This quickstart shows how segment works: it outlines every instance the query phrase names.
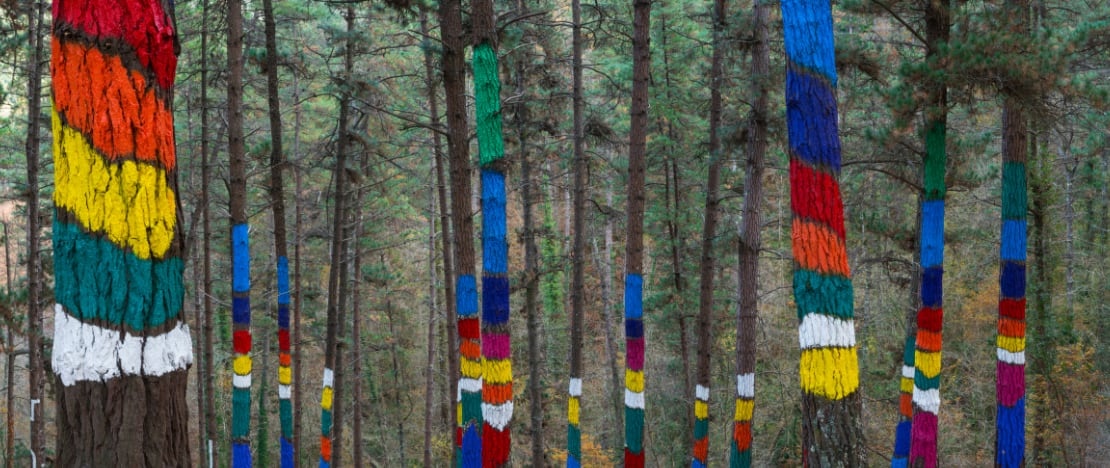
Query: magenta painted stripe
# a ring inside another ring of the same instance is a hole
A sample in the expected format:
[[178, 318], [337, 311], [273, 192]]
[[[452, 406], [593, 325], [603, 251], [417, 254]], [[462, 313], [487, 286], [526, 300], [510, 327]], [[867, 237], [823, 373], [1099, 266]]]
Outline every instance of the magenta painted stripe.
[[626, 364], [629, 370], [640, 371], [643, 369], [644, 359], [644, 338], [630, 338], [626, 340]]
[[482, 336], [482, 351], [485, 358], [494, 360], [509, 359], [511, 356], [511, 340], [510, 335], [504, 334], [486, 334]]
[[937, 415], [926, 411], [915, 411], [912, 422], [913, 441], [922, 443], [912, 443], [910, 455], [911, 465], [915, 466], [923, 460], [926, 467], [933, 467], [937, 466], [936, 439], [938, 424]]
[[1020, 365], [1011, 364], [999, 361], [997, 364], [997, 388], [998, 402], [1006, 406], [1013, 406], [1024, 396], [1025, 392], [1024, 366]]

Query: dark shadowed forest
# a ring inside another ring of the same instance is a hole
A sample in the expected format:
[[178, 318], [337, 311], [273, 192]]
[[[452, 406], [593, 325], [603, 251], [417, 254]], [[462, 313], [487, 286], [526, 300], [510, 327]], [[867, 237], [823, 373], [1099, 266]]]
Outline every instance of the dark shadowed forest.
[[0, 0], [0, 447], [3, 466], [382, 466], [816, 466], [1103, 466], [1110, 460], [1110, 6], [1101, 0], [384, 0]]

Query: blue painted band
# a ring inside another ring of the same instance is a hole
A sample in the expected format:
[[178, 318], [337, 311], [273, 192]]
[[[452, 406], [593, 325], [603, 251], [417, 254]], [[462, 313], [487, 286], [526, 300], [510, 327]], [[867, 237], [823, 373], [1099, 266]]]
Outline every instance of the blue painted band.
[[921, 295], [922, 302], [924, 307], [933, 308], [938, 308], [942, 307], [943, 299], [943, 269], [938, 266], [925, 268], [922, 274]]
[[828, 6], [818, 7], [807, 5], [808, 0], [782, 0], [781, 7], [783, 21], [785, 46], [788, 59], [805, 68], [821, 74], [835, 87], [837, 79], [833, 39], [833, 20]]
[[277, 311], [278, 313], [278, 325], [280, 329], [288, 329], [290, 325], [290, 319], [289, 308], [288, 304], [283, 304], [279, 303]]
[[248, 297], [234, 297], [233, 295], [232, 302], [233, 323], [240, 325], [249, 325], [251, 320], [250, 313], [250, 301]]
[[895, 457], [900, 457], [904, 458], [909, 456], [911, 442], [912, 422], [911, 420], [905, 420], [898, 423], [896, 427], [896, 436], [894, 450]]
[[840, 144], [837, 127], [837, 104], [834, 89], [815, 75], [788, 69], [786, 77], [787, 126], [790, 154], [802, 161], [811, 165], [839, 170], [841, 153]]
[[1024, 262], [1027, 257], [1027, 221], [1023, 219], [1021, 220], [1004, 220], [1002, 225], [1001, 242], [1001, 259]]
[[580, 462], [573, 456], [572, 455], [568, 455], [566, 462], [566, 468], [580, 468], [581, 466]]
[[318, 468], [330, 468], [330, 463], [326, 461], [321, 458], [318, 463]]
[[625, 334], [626, 338], [643, 338], [643, 324], [642, 320], [636, 319], [626, 319], [625, 322]]
[[249, 444], [238, 442], [232, 442], [232, 468], [252, 468], [251, 449]]
[[1015, 299], [1024, 297], [1026, 289], [1026, 269], [1024, 264], [1010, 261], [1002, 261], [1000, 279], [1002, 297]]
[[943, 200], [923, 202], [922, 207], [921, 246], [921, 265], [926, 268], [943, 265], [945, 205]]
[[891, 463], [891, 468], [908, 468], [908, 454], [907, 457], [896, 457], [892, 458]]
[[482, 301], [482, 317], [483, 325], [495, 326], [505, 324], [508, 322], [510, 312], [509, 295], [509, 281], [507, 277], [501, 276], [483, 276]]
[[631, 319], [638, 319], [642, 318], [642, 306], [643, 284], [642, 275], [631, 273], [626, 275], [625, 282], [625, 294], [624, 298], [625, 306], [625, 317]]
[[482, 468], [482, 447], [480, 429], [480, 424], [475, 424], [468, 427], [464, 432], [462, 438], [462, 450], [461, 465], [465, 468]]
[[239, 224], [232, 227], [233, 287], [233, 292], [241, 292], [250, 290], [250, 277], [249, 230], [248, 224]]
[[281, 442], [280, 454], [281, 460], [281, 468], [292, 468], [294, 465], [294, 452], [292, 443], [288, 440], [282, 437]]
[[998, 405], [997, 411], [996, 466], [1017, 468], [1024, 465], [1025, 433], [1025, 398], [1023, 397], [1012, 407]]
[[482, 169], [481, 174], [482, 226], [483, 258], [483, 268], [485, 273], [503, 274], [507, 272], [507, 256], [505, 200], [505, 176], [500, 172], [492, 170]]
[[469, 317], [478, 314], [478, 301], [476, 281], [474, 275], [459, 275], [456, 281], [456, 306], [457, 314], [461, 317]]
[[118, 326], [123, 325], [135, 332], [162, 326], [166, 323], [178, 319], [184, 300], [184, 289], [181, 281], [184, 268], [181, 258], [171, 257], [160, 260], [141, 260], [132, 253], [123, 251], [106, 239], [93, 237], [84, 232], [78, 225], [55, 221], [53, 225], [54, 277], [55, 301], [63, 306], [66, 313], [83, 321], [98, 320]]
[[692, 459], [691, 464], [691, 468], [705, 468], [706, 466], [705, 464], [696, 459]]
[[288, 265], [288, 259], [283, 256], [279, 256], [277, 262], [277, 277], [278, 299], [278, 304], [290, 304], [290, 289]]

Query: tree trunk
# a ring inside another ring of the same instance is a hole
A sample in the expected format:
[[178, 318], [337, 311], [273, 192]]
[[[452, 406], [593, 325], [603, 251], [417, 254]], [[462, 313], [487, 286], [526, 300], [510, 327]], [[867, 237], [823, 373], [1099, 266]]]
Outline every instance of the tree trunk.
[[644, 355], [645, 341], [643, 333], [642, 307], [643, 287], [642, 271], [643, 267], [643, 245], [645, 161], [648, 111], [648, 87], [650, 76], [650, 18], [651, 2], [647, 0], [633, 0], [633, 82], [630, 115], [630, 136], [628, 166], [627, 237], [625, 279], [626, 379], [625, 406], [625, 442], [624, 461], [626, 467], [644, 467], [645, 449], [643, 442], [644, 424]]
[[573, 80], [572, 91], [573, 123], [573, 203], [572, 212], [573, 236], [571, 252], [572, 272], [571, 278], [570, 343], [567, 443], [567, 466], [581, 466], [581, 432], [579, 426], [581, 403], [582, 375], [583, 317], [585, 305], [584, 269], [585, 265], [585, 206], [587, 194], [587, 161], [584, 149], [583, 116], [584, 110], [582, 82], [582, 56], [581, 9], [580, 0], [572, 0], [572, 70]]
[[697, 332], [698, 336], [696, 382], [692, 455], [692, 467], [706, 467], [708, 462], [709, 402], [711, 380], [710, 361], [713, 346], [711, 325], [713, 312], [715, 260], [714, 247], [719, 216], [719, 205], [718, 194], [722, 153], [719, 133], [721, 124], [721, 89], [723, 78], [724, 43], [727, 25], [725, 0], [715, 0], [712, 14], [713, 28], [713, 46], [710, 76], [709, 157], [703, 229], [701, 246], [702, 250], [699, 265], [699, 309], [697, 319]]
[[[204, 387], [205, 399], [203, 403], [206, 424], [204, 429], [205, 439], [206, 466], [213, 467], [218, 459], [217, 426], [215, 407], [215, 388], [214, 349], [213, 339], [214, 333], [213, 318], [215, 311], [213, 300], [211, 254], [211, 208], [208, 190], [201, 189], [200, 202], [202, 206], [203, 226], [202, 242], [203, 256], [203, 300], [204, 320], [202, 328], [203, 332], [203, 366], [200, 370], [200, 374], [205, 377], [198, 385]], [[201, 56], [201, 150], [202, 166], [201, 171], [202, 187], [210, 187], [212, 178], [209, 145], [208, 80], [208, 24], [209, 1], [203, 0], [202, 7], [201, 45], [204, 52]]]
[[[42, 301], [40, 297], [41, 266], [39, 237], [42, 227], [39, 203], [40, 186], [39, 181], [41, 93], [41, 85], [43, 45], [42, 4], [34, 0], [28, 9], [28, 30], [30, 34], [27, 74], [28, 126], [25, 142], [25, 152], [27, 163], [27, 178], [26, 205], [28, 220], [28, 253], [27, 274], [28, 296], [27, 332], [29, 352], [29, 387], [30, 447], [33, 460], [39, 463], [45, 462], [45, 424], [44, 397], [45, 381]], [[99, 110], [85, 109], [88, 116]]]
[[828, 2], [784, 0], [781, 4], [788, 64], [786, 78], [787, 129], [789, 138], [791, 200], [793, 213], [794, 295], [800, 321], [799, 332], [801, 349], [800, 380], [802, 391], [803, 460], [808, 467], [860, 466], [863, 446], [860, 429], [859, 367], [854, 333], [852, 288], [845, 243], [844, 218], [839, 186], [840, 152], [837, 124], [836, 75], [833, 45], [833, 19]]
[[[918, 312], [913, 363], [914, 367], [913, 412], [909, 457], [911, 465], [933, 467], [937, 465], [938, 416], [940, 401], [940, 381], [943, 311], [942, 290], [944, 235], [947, 103], [947, 91], [945, 82], [930, 82], [925, 85], [926, 100], [925, 127], [924, 193], [921, 207], [920, 256], [920, 308]], [[944, 67], [944, 59], [941, 55], [948, 41], [950, 27], [949, 4], [947, 0], [929, 0], [925, 6], [926, 34], [926, 60], [933, 69]]]
[[[361, 318], [361, 287], [362, 255], [359, 240], [362, 236], [363, 217], [360, 209], [357, 215], [357, 221], [351, 237], [354, 251], [353, 268], [354, 277], [351, 282], [352, 346], [352, 366], [353, 408], [352, 414], [353, 450], [352, 461], [355, 467], [363, 466], [363, 450], [362, 411], [364, 404], [362, 393], [363, 370]], [[360, 207], [364, 198], [365, 187], [360, 185], [354, 206]], [[366, 162], [368, 157], [364, 152], [363, 157], [363, 173], [366, 174]], [[395, 382], [400, 382], [399, 377], [394, 375]], [[403, 446], [402, 442], [400, 452], [403, 458]], [[396, 339], [390, 342], [396, 344]]]
[[291, 391], [292, 377], [290, 339], [288, 247], [287, 243], [283, 172], [286, 164], [283, 149], [281, 112], [279, 96], [278, 61], [276, 38], [276, 25], [273, 10], [272, 0], [262, 0], [263, 14], [265, 24], [267, 99], [271, 139], [269, 196], [272, 210], [277, 280], [277, 306], [279, 358], [278, 369], [278, 389], [280, 428], [280, 462], [282, 468], [292, 468], [294, 462]]
[[[301, 255], [303, 243], [302, 227], [303, 223], [302, 179], [300, 170], [294, 167], [295, 191], [294, 200], [296, 204], [295, 212], [294, 235], [295, 240], [293, 281], [294, 289], [292, 317], [293, 327], [293, 392], [295, 401], [294, 406], [293, 435], [294, 466], [300, 466], [302, 434], [303, 394], [302, 390], [303, 386], [301, 361], [303, 356], [301, 334], [302, 328], [301, 315], [303, 300], [303, 290], [301, 280]], [[293, 73], [293, 97], [295, 114], [293, 151], [294, 159], [299, 158], [301, 123], [300, 93], [298, 75]]]
[[[620, 370], [615, 332], [613, 328], [616, 321], [614, 314], [612, 300], [612, 257], [613, 235], [613, 217], [606, 216], [604, 231], [604, 247], [598, 250], [595, 239], [594, 248], [597, 265], [601, 278], [601, 296], [608, 368], [610, 373], [609, 396], [613, 406], [615, 427], [623, 427], [623, 407]], [[606, 206], [613, 206], [613, 194], [612, 185], [607, 185], [606, 192]], [[618, 433], [613, 433], [614, 438], [620, 437]], [[614, 445], [621, 442], [613, 442]]]
[[738, 296], [736, 366], [736, 397], [733, 435], [730, 447], [730, 466], [734, 468], [751, 467], [752, 421], [753, 417], [758, 313], [759, 253], [761, 249], [761, 234], [763, 215], [763, 177], [768, 139], [768, 118], [770, 78], [768, 30], [769, 3], [764, 0], [756, 0], [753, 6], [752, 26], [755, 40], [752, 56], [751, 71], [755, 97], [748, 125], [748, 157], [746, 163], [746, 177], [738, 253]]
[[9, 224], [4, 221], [3, 226], [4, 249], [5, 255], [6, 294], [8, 311], [7, 316], [3, 317], [6, 331], [6, 364], [5, 368], [6, 372], [5, 384], [6, 388], [5, 439], [5, 467], [10, 468], [14, 467], [14, 416], [15, 412], [14, 401], [14, 381], [15, 377], [14, 368], [15, 363], [14, 342], [14, 300], [12, 294], [12, 286], [13, 282], [12, 273], [11, 248], [9, 228]]
[[[344, 255], [344, 221], [346, 217], [346, 161], [347, 157], [350, 96], [348, 87], [352, 78], [353, 60], [353, 51], [349, 40], [344, 46], [344, 71], [343, 77], [344, 87], [341, 93], [336, 147], [335, 166], [333, 170], [334, 190], [334, 203], [333, 228], [331, 243], [331, 265], [328, 278], [327, 325], [325, 348], [325, 367], [323, 372], [321, 400], [321, 417], [320, 468], [326, 468], [338, 461], [333, 459], [333, 445], [337, 453], [338, 440], [333, 441], [333, 421], [338, 414], [336, 389], [336, 372], [340, 361], [338, 357], [338, 339], [340, 335], [341, 312], [340, 299], [340, 274], [343, 267], [341, 259]], [[353, 30], [353, 7], [349, 5], [346, 11], [346, 27], [348, 32]]]
[[442, 0], [439, 5], [439, 19], [443, 45], [442, 69], [446, 111], [451, 188], [451, 214], [455, 253], [457, 321], [459, 356], [458, 405], [457, 410], [461, 423], [456, 432], [456, 459], [465, 466], [475, 466], [481, 462], [481, 437], [482, 419], [481, 400], [482, 380], [480, 323], [478, 315], [478, 299], [474, 273], [473, 218], [471, 204], [471, 189], [465, 89], [464, 35], [459, 0]]
[[[190, 333], [179, 315], [184, 302], [182, 242], [180, 237], [172, 113], [172, 99], [177, 47], [172, 12], [164, 9], [165, 2], [144, 2], [143, 7], [125, 11], [119, 2], [55, 2], [52, 63], [54, 99], [53, 130], [55, 141], [55, 221], [54, 225], [55, 323], [52, 365], [57, 381], [57, 466], [183, 466], [190, 463], [187, 395], [188, 369], [193, 360]], [[37, 285], [37, 227], [31, 230], [31, 286]], [[40, 359], [37, 315], [32, 315], [32, 363]], [[33, 125], [29, 136], [28, 157], [37, 156], [37, 125]], [[32, 376], [31, 399], [41, 399], [41, 376]], [[42, 450], [42, 434], [32, 434], [32, 449]], [[91, 190], [93, 178], [109, 186], [106, 191]], [[31, 121], [37, 123], [37, 100], [32, 98]], [[31, 293], [32, 312], [37, 312], [37, 294]], [[135, 196], [125, 199], [110, 195], [127, 191]], [[32, 75], [33, 97], [37, 95], [37, 79]], [[28, 161], [32, 177], [38, 161]], [[42, 422], [41, 411], [34, 412], [34, 420]], [[37, 217], [37, 208], [31, 204], [31, 217]], [[42, 464], [42, 451], [34, 456]], [[135, 224], [146, 229], [129, 230]]]

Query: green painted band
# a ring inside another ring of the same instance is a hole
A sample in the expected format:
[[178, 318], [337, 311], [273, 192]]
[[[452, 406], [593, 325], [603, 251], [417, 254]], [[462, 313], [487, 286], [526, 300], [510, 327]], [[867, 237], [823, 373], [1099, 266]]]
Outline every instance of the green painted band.
[[498, 74], [498, 61], [496, 53], [490, 44], [484, 43], [474, 48], [472, 62], [474, 78], [476, 123], [479, 151], [479, 162], [483, 166], [504, 158], [500, 96], [500, 80]]
[[798, 269], [794, 273], [793, 284], [797, 310], [799, 320], [812, 313], [816, 313], [835, 316], [840, 318], [849, 319], [853, 317], [853, 288], [851, 279], [837, 275], [823, 275], [810, 270]]
[[1020, 162], [1008, 161], [1003, 164], [1002, 183], [1002, 220], [1017, 220], [1026, 219], [1027, 207], [1027, 192], [1026, 165]]

